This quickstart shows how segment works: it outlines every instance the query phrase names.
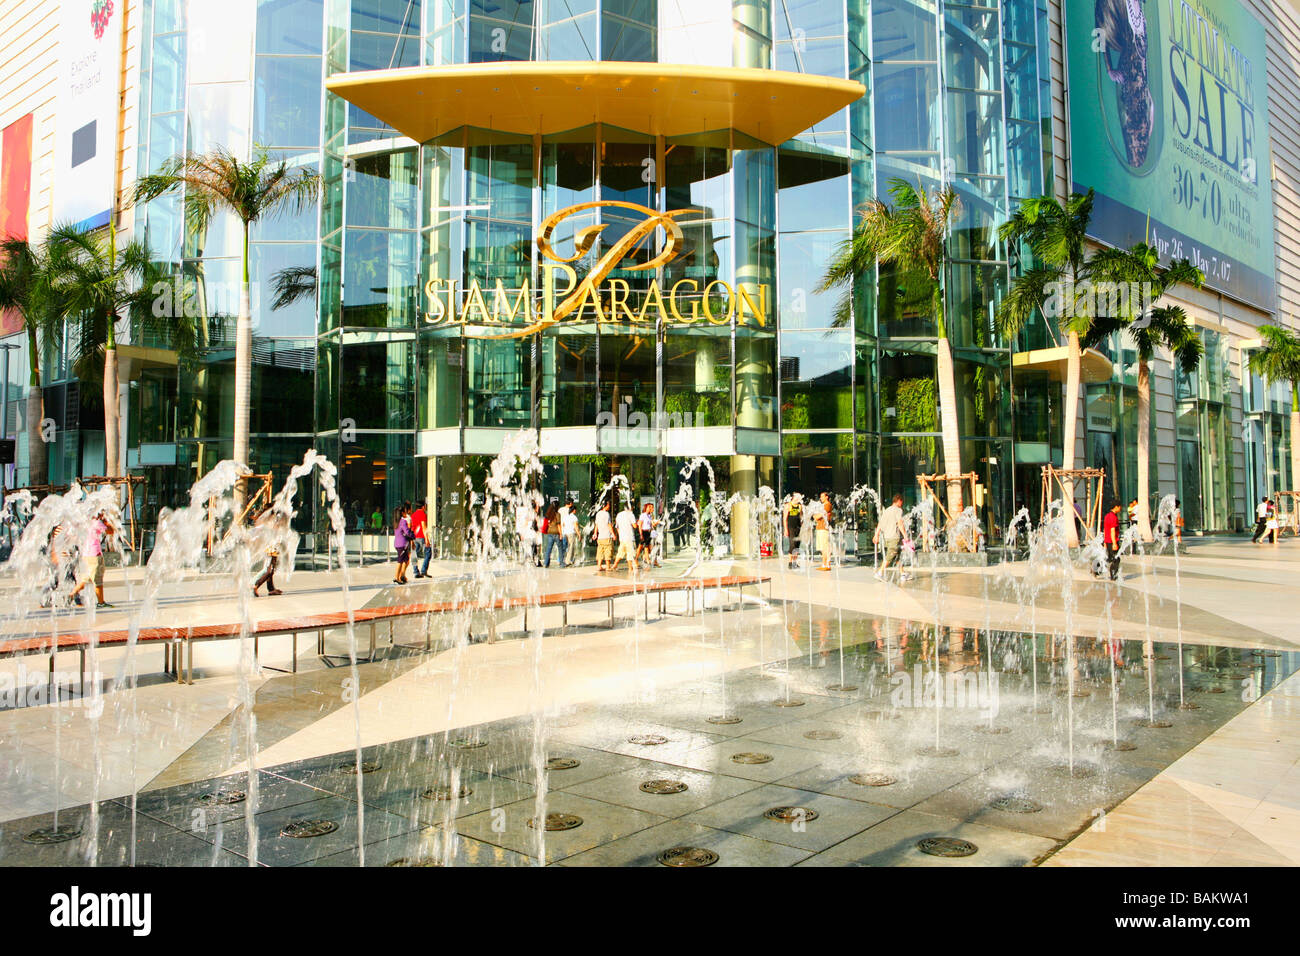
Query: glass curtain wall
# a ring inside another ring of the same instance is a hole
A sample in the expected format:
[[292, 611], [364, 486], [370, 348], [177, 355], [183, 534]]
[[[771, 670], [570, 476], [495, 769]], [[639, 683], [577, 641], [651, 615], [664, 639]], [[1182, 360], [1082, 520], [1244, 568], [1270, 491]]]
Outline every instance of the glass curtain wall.
[[[418, 145], [370, 114], [334, 96], [324, 96], [322, 166], [325, 202], [320, 214], [320, 292], [316, 318], [319, 352], [315, 407], [319, 441], [340, 463], [340, 492], [347, 514], [382, 514], [386, 526], [399, 503], [420, 497], [423, 489], [414, 459], [417, 406], [412, 401], [416, 362], [416, 324], [419, 302], [420, 153]], [[426, 12], [418, 0], [328, 0], [324, 36], [325, 73], [411, 67], [421, 63], [421, 32]]]
[[1229, 342], [1226, 336], [1209, 329], [1199, 329], [1205, 351], [1201, 366], [1191, 374], [1175, 371], [1175, 384], [1178, 476], [1178, 493], [1187, 530], [1225, 530], [1244, 525], [1245, 517], [1236, 504], [1230, 421], [1229, 391], [1230, 387]]
[[1290, 469], [1290, 456], [1288, 436], [1291, 395], [1289, 388], [1280, 383], [1268, 383], [1260, 376], [1249, 371], [1249, 351], [1242, 351], [1244, 425], [1243, 430], [1247, 488], [1245, 498], [1248, 508], [1248, 520], [1253, 514], [1254, 506], [1265, 496], [1294, 487]]

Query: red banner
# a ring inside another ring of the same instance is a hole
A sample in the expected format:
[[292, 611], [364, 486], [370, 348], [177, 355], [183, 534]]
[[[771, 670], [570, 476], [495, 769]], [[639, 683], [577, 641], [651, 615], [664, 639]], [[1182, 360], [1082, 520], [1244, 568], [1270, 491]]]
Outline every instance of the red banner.
[[[0, 237], [28, 238], [28, 219], [31, 191], [33, 115], [29, 113], [5, 128], [0, 146]], [[22, 330], [22, 318], [10, 310], [0, 313], [0, 337]]]

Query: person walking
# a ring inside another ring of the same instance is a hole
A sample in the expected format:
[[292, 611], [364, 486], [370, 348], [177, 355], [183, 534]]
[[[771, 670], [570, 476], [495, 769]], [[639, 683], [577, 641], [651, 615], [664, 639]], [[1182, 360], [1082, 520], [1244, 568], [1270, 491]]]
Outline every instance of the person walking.
[[617, 551], [611, 568], [611, 572], [616, 570], [620, 561], [626, 557], [629, 574], [635, 574], [637, 567], [636, 555], [637, 551], [637, 520], [629, 502], [625, 503], [623, 508], [617, 515], [616, 522], [618, 541]]
[[666, 510], [661, 509], [653, 521], [651, 531], [651, 543], [648, 558], [653, 567], [660, 568], [663, 550], [664, 528], [667, 518]]
[[579, 522], [575, 505], [571, 500], [565, 504], [560, 514], [560, 532], [562, 537], [561, 556], [561, 566], [573, 567], [577, 559], [579, 531]]
[[900, 563], [902, 544], [906, 531], [903, 512], [903, 495], [896, 493], [892, 497], [890, 506], [883, 511], [873, 537], [873, 544], [879, 547], [882, 553], [882, 561], [879, 569], [875, 574], [876, 579], [883, 581], [891, 564], [898, 569], [900, 582], [910, 579], [902, 570]]
[[394, 583], [403, 585], [408, 583], [406, 574], [410, 559], [410, 554], [413, 538], [409, 517], [409, 505], [404, 504], [395, 510], [393, 519], [394, 525], [393, 544], [396, 552], [397, 560]]
[[1111, 581], [1117, 579], [1120, 565], [1119, 550], [1120, 541], [1119, 522], [1120, 505], [1118, 501], [1112, 501], [1109, 509], [1103, 520], [1103, 541], [1106, 553], [1106, 562]]
[[544, 515], [541, 528], [544, 544], [544, 568], [550, 567], [552, 553], [558, 546], [559, 552], [559, 565], [563, 566], [566, 546], [561, 534], [561, 523], [560, 512], [555, 502], [551, 501]]
[[383, 530], [384, 517], [380, 507], [377, 503], [370, 519], [370, 526], [373, 533], [378, 533]]
[[94, 520], [87, 535], [84, 551], [87, 572], [70, 594], [70, 600], [78, 601], [80, 592], [89, 584], [93, 584], [97, 608], [108, 609], [114, 607], [104, 600], [104, 574], [105, 568], [103, 551], [106, 538], [111, 538], [115, 531], [107, 519], [105, 513], [101, 510]]
[[607, 499], [601, 506], [596, 515], [594, 535], [597, 547], [596, 562], [596, 572], [605, 572], [610, 570], [613, 562], [613, 551], [614, 535], [613, 524], [610, 512], [610, 503]]
[[419, 502], [409, 518], [412, 535], [413, 552], [417, 562], [422, 562], [422, 568], [418, 563], [415, 578], [427, 578], [427, 570], [431, 557], [431, 550], [428, 539], [427, 513], [423, 502]]
[[1252, 543], [1258, 544], [1265, 534], [1267, 527], [1268, 519], [1272, 510], [1272, 501], [1266, 496], [1261, 499], [1256, 509], [1256, 523], [1252, 539]]
[[641, 566], [643, 559], [647, 568], [651, 559], [652, 533], [656, 523], [653, 503], [647, 502], [643, 507], [641, 513], [637, 518], [637, 544], [635, 558], [636, 563]]
[[822, 556], [822, 563], [817, 569], [823, 571], [831, 571], [831, 546], [832, 504], [828, 493], [824, 492], [819, 497], [820, 508], [814, 513], [817, 547]]
[[1265, 525], [1266, 537], [1270, 539], [1272, 544], [1276, 545], [1280, 538], [1281, 523], [1280, 521], [1278, 503], [1276, 500], [1271, 500], [1269, 504], [1269, 510]]
[[783, 533], [786, 539], [785, 545], [788, 558], [788, 569], [795, 569], [800, 556], [800, 548], [799, 544], [803, 517], [803, 503], [801, 493], [795, 492], [790, 495], [783, 510]]
[[288, 521], [282, 513], [267, 509], [254, 521], [254, 531], [265, 540], [269, 536], [265, 549], [266, 563], [262, 573], [253, 584], [252, 591], [254, 597], [260, 597], [259, 590], [265, 583], [268, 596], [278, 596], [283, 592], [274, 585], [274, 574], [277, 569], [281, 540], [288, 527]]
[[1183, 542], [1184, 518], [1181, 508], [1181, 499], [1175, 499], [1175, 509], [1173, 515], [1173, 529], [1175, 544], [1177, 546], [1181, 546]]

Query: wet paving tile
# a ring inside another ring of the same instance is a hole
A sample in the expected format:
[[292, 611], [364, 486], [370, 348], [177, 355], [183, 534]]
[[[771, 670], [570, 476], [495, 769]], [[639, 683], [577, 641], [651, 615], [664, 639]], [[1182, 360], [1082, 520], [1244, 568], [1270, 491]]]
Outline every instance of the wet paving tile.
[[671, 820], [594, 849], [564, 859], [558, 865], [574, 867], [583, 866], [617, 867], [630, 866], [665, 867], [659, 855], [675, 848], [687, 847], [709, 851], [717, 856], [716, 861], [707, 865], [721, 867], [762, 866], [791, 866], [808, 857], [808, 851], [777, 843], [773, 843], [729, 831], [676, 820]]
[[[338, 797], [325, 796], [320, 800], [257, 814], [254, 818], [258, 861], [271, 866], [295, 865], [355, 847], [358, 842], [358, 813], [356, 804]], [[417, 822], [374, 808], [366, 808], [364, 815], [363, 843], [377, 842], [420, 827]], [[210, 827], [199, 835], [204, 839], [245, 856], [249, 855], [249, 835], [243, 819]], [[318, 836], [295, 837], [282, 834], [289, 826], [324, 820], [334, 828]]]
[[[1055, 841], [1000, 828], [967, 822], [959, 819], [908, 810], [827, 849], [821, 856], [835, 860], [871, 866], [1022, 866], [1028, 864], [1057, 846]], [[976, 847], [973, 855], [961, 857], [932, 856], [922, 852], [916, 844], [931, 837], [965, 841]], [[828, 865], [825, 859], [816, 865]]]
[[[545, 831], [545, 860], [553, 862], [607, 843], [665, 821], [663, 816], [599, 801], [575, 794], [561, 792], [548, 795], [546, 813], [571, 815], [581, 818], [581, 824], [571, 829]], [[457, 820], [454, 828], [460, 834], [523, 854], [536, 857], [539, 853], [538, 831], [527, 823], [538, 814], [535, 800], [527, 800]]]
[[[872, 805], [818, 793], [779, 786], [765, 785], [713, 805], [684, 817], [685, 821], [735, 832], [758, 839], [813, 851], [823, 850], [897, 813], [894, 808]], [[770, 819], [765, 813], [777, 807], [803, 808], [815, 812], [816, 818], [795, 814], [791, 820]]]
[[[757, 786], [757, 782], [687, 769], [676, 765], [651, 761], [638, 761], [636, 768], [568, 787], [560, 792], [576, 794], [668, 817], [678, 817], [737, 795]], [[642, 788], [646, 784], [651, 793]]]

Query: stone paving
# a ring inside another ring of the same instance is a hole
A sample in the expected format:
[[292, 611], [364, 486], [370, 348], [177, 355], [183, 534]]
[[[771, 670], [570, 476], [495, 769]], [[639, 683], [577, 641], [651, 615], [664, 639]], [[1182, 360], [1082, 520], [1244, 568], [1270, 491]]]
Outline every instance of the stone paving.
[[[257, 727], [248, 733], [236, 659], [210, 653], [191, 688], [162, 681], [105, 694], [105, 717], [95, 721], [73, 702], [0, 711], [0, 865], [129, 863], [182, 865], [249, 864], [248, 802], [214, 805], [209, 794], [232, 788], [249, 794], [246, 744], [257, 742], [256, 856], [259, 863], [345, 865], [432, 862], [447, 865], [658, 865], [658, 854], [680, 845], [714, 852], [720, 865], [1049, 865], [1161, 862], [1293, 863], [1297, 861], [1296, 679], [1297, 633], [1274, 597], [1291, 592], [1300, 543], [1256, 550], [1245, 541], [1197, 541], [1179, 561], [1182, 603], [1175, 601], [1170, 558], [1133, 562], [1114, 592], [1080, 575], [1070, 620], [1079, 660], [1072, 697], [1061, 630], [1066, 610], [1060, 596], [1041, 592], [1032, 611], [1015, 599], [1026, 592], [1020, 565], [945, 571], [898, 586], [875, 582], [867, 569], [777, 575], [769, 608], [729, 597], [701, 618], [674, 613], [646, 625], [625, 607], [611, 629], [603, 608], [576, 612], [570, 632], [527, 642], [515, 617], [499, 620], [500, 643], [444, 646], [431, 655], [387, 647], [377, 662], [358, 666], [359, 686], [338, 694], [349, 672], [300, 647], [300, 674], [251, 676]], [[968, 676], [987, 666], [990, 628], [1003, 700], [990, 735], [974, 711], [940, 711], [939, 744], [960, 751], [949, 757], [917, 755], [936, 741], [934, 708], [898, 706], [899, 675], [930, 664], [935, 611], [943, 622], [939, 669]], [[577, 760], [577, 767], [545, 771], [547, 812], [581, 816], [575, 828], [540, 833], [527, 822], [538, 814], [539, 756]], [[1124, 649], [1116, 723], [1133, 751], [1103, 750], [1112, 731], [1106, 613]], [[303, 609], [327, 610], [334, 591], [327, 572], [295, 575], [284, 597]], [[353, 574], [359, 604], [399, 602], [414, 590], [383, 587], [383, 567]], [[1171, 786], [1213, 808], [1153, 825], [1141, 809], [1169, 803]], [[22, 837], [51, 823], [54, 804], [82, 835], [63, 843], [32, 845]], [[931, 836], [970, 841], [978, 850], [967, 857], [928, 856], [916, 846]], [[199, 593], [185, 613], [229, 616], [231, 601]], [[288, 823], [325, 819], [329, 833], [301, 839], [279, 835]], [[552, 571], [546, 588], [602, 581], [589, 571]], [[1182, 696], [1199, 707], [1179, 711], [1176, 634], [1181, 611], [1184, 643]], [[1155, 639], [1154, 693], [1148, 701], [1142, 640]], [[686, 784], [678, 793], [646, 793], [640, 784], [661, 778]], [[780, 822], [762, 814], [783, 805], [817, 811]], [[1040, 807], [1026, 814], [991, 804], [1008, 795]], [[346, 773], [359, 737], [369, 774]], [[894, 777], [886, 787], [853, 782], [864, 771]], [[1169, 846], [1207, 845], [1214, 852], [1178, 856]], [[445, 583], [464, 571], [451, 563], [434, 568]], [[839, 692], [843, 621], [845, 678], [858, 689]], [[263, 650], [265, 663], [282, 664], [286, 648]], [[1170, 728], [1142, 726], [1150, 706]], [[742, 718], [737, 724], [708, 722], [724, 709]], [[765, 753], [764, 763], [737, 763], [736, 753]], [[784, 709], [773, 702], [787, 692], [804, 705]], [[1077, 776], [1067, 776], [1072, 727]], [[774, 562], [732, 567], [772, 573]], [[649, 733], [667, 738], [660, 744], [631, 743]], [[1041, 636], [1034, 643], [1019, 635], [1032, 623]], [[341, 651], [346, 636], [334, 634], [328, 650]], [[94, 825], [86, 801], [101, 800]]]

